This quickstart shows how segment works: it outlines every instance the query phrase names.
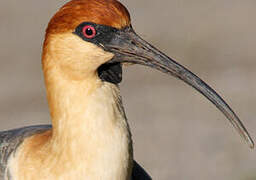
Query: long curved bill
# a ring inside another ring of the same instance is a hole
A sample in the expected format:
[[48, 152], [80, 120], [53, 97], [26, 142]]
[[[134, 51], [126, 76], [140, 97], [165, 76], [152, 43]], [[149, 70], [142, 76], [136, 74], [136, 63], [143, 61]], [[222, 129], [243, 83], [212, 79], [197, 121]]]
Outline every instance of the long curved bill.
[[131, 27], [127, 27], [127, 28], [117, 31], [111, 41], [102, 47], [108, 51], [112, 52], [116, 55], [110, 62], [118, 62], [125, 63], [123, 62], [145, 65], [159, 70], [180, 79], [197, 90], [215, 105], [226, 117], [231, 123], [240, 135], [249, 145], [252, 149], [254, 147], [254, 143], [246, 129], [238, 117], [225, 101], [209, 86], [203, 81], [198, 77], [190, 71], [172, 59], [161, 52], [138, 36]]

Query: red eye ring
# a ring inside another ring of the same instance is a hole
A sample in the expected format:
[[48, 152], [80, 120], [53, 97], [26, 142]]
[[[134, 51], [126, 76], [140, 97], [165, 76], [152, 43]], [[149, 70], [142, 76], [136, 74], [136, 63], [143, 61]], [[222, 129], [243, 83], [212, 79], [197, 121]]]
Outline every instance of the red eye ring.
[[87, 26], [84, 26], [82, 30], [84, 37], [88, 38], [89, 39], [93, 38], [94, 36], [95, 38], [96, 32], [96, 31], [94, 27], [90, 25], [85, 25]]

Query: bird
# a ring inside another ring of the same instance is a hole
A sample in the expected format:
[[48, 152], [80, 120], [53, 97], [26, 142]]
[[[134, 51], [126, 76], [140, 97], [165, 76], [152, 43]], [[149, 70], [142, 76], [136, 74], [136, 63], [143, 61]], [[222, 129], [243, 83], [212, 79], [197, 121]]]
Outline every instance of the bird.
[[245, 141], [253, 148], [254, 144], [247, 130], [238, 117], [230, 107], [210, 86], [189, 70], [144, 40], [135, 32], [131, 23], [131, 17], [126, 7], [116, 0], [71, 0], [58, 10], [51, 19], [46, 30], [42, 53], [42, 63], [48, 103], [52, 124], [31, 126], [0, 132], [0, 180], [35, 180], [129, 180], [148, 180], [153, 178], [133, 159], [133, 145], [131, 132], [122, 103], [119, 86], [122, 80], [122, 70], [125, 64], [138, 64], [153, 68], [181, 80], [199, 92], [217, 107], [227, 118]]

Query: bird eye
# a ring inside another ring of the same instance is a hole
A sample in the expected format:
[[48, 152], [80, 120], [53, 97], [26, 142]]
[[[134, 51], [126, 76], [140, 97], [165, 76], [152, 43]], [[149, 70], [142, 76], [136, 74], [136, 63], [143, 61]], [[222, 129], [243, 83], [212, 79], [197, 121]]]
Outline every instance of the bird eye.
[[85, 37], [89, 39], [91, 39], [91, 38], [95, 37], [96, 33], [96, 31], [94, 27], [90, 25], [85, 25], [87, 26], [84, 26], [82, 31], [84, 36]]

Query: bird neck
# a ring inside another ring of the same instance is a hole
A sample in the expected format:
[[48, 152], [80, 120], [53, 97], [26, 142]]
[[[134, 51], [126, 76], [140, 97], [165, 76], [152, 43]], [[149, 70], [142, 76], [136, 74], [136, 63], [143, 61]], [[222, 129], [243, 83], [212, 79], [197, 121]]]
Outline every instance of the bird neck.
[[102, 82], [95, 74], [85, 76], [84, 80], [73, 80], [63, 74], [62, 70], [55, 66], [49, 67], [44, 66], [44, 70], [48, 101], [52, 120], [52, 130], [42, 134], [38, 134], [26, 139], [23, 143], [17, 155], [17, 158], [10, 161], [14, 164], [18, 164], [11, 170], [19, 177], [24, 177], [24, 179], [48, 179], [57, 179], [61, 176], [63, 180], [70, 179], [115, 179], [126, 180], [130, 179], [133, 164], [132, 143], [130, 132], [122, 106], [119, 93], [119, 89], [116, 85]]
[[[102, 113], [102, 109], [98, 109], [98, 105], [106, 103], [102, 100], [97, 102], [99, 104], [96, 104], [97, 96], [100, 95], [100, 91], [107, 91], [111, 92], [111, 85], [105, 85], [96, 78], [96, 75], [86, 76], [86, 78], [82, 80], [75, 80], [71, 78], [64, 76], [62, 71], [57, 68], [45, 71], [45, 78], [47, 94], [48, 103], [52, 122], [53, 132], [53, 137], [60, 140], [66, 141], [70, 138], [79, 137], [78, 134], [82, 133], [84, 135], [92, 130], [96, 133], [97, 131], [95, 125], [97, 125], [97, 120], [98, 116], [102, 115], [102, 120], [104, 117], [104, 110]], [[109, 98], [113, 98], [114, 94], [119, 92], [118, 91], [114, 92], [114, 86]], [[110, 119], [114, 119], [114, 117], [106, 117], [110, 122], [103, 121], [103, 119], [101, 123], [111, 123]]]
[[[45, 78], [48, 102], [52, 121], [52, 142], [59, 147], [64, 148], [70, 147], [75, 150], [79, 147], [83, 149], [88, 153], [93, 152], [94, 154], [96, 149], [103, 149], [102, 154], [107, 153], [104, 156], [110, 155], [115, 148], [120, 148], [118, 153], [122, 154], [128, 158], [132, 158], [132, 145], [130, 132], [123, 108], [119, 88], [117, 85], [101, 81], [98, 77], [96, 72], [85, 75], [84, 79], [75, 80], [63, 74], [64, 72], [55, 66], [54, 68], [48, 68], [45, 72]], [[73, 146], [66, 146], [71, 144]], [[120, 157], [121, 160], [124, 157]]]

